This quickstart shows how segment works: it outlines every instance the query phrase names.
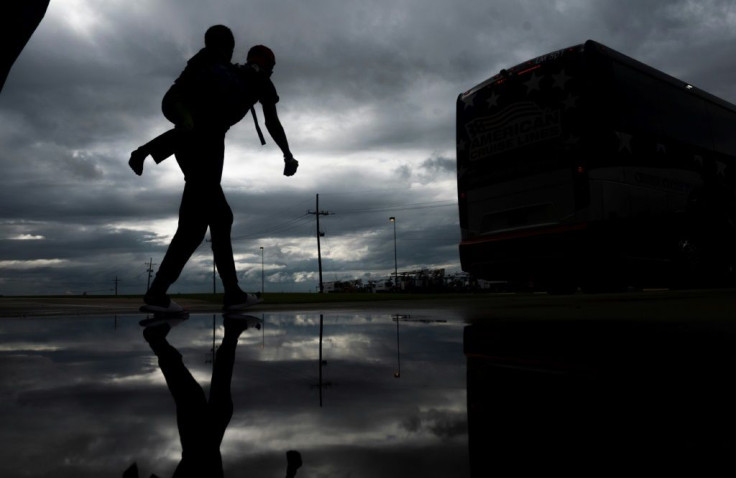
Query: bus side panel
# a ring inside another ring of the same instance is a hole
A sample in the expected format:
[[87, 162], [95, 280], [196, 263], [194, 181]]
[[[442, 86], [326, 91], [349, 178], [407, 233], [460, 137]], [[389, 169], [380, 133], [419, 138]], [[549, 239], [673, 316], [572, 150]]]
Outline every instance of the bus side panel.
[[550, 227], [578, 225], [582, 219], [576, 211], [590, 200], [583, 151], [584, 84], [579, 51], [569, 51], [545, 63], [537, 63], [473, 90], [471, 95], [460, 95], [457, 104], [457, 126], [458, 192], [462, 241], [460, 248], [462, 269], [485, 279], [508, 279], [508, 275], [529, 276], [531, 268], [538, 269], [534, 264], [558, 263], [566, 256], [572, 242], [568, 236], [553, 241], [546, 233], [543, 240], [527, 238], [522, 241], [513, 231], [539, 231]]

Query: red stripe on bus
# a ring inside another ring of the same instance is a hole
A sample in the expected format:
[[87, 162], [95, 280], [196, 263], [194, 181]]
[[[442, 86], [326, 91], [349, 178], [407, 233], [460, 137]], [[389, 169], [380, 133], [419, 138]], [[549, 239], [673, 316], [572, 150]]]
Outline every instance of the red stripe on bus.
[[518, 238], [561, 233], [586, 229], [588, 225], [585, 223], [566, 226], [558, 226], [550, 228], [544, 228], [520, 231], [513, 231], [506, 233], [502, 233], [492, 236], [486, 236], [464, 241], [461, 242], [461, 245], [467, 245]]

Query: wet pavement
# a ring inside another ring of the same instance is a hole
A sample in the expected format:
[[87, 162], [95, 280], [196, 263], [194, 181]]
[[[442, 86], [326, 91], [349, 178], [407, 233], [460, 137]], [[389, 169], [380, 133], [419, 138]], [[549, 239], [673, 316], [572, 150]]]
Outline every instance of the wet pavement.
[[[304, 461], [296, 476], [404, 477], [531, 476], [562, 472], [567, 476], [652, 474], [674, 476], [732, 476], [736, 446], [736, 394], [732, 385], [736, 368], [736, 303], [733, 290], [707, 292], [659, 293], [568, 297], [532, 296], [492, 297], [474, 302], [381, 303], [306, 310], [253, 310], [249, 319], [226, 319], [219, 313], [197, 312], [169, 329], [138, 325], [145, 313], [87, 313], [74, 315], [4, 317], [0, 321], [0, 477], [119, 477], [135, 463], [140, 477], [173, 476], [175, 469], [197, 460], [182, 461], [182, 437], [195, 457], [212, 451], [203, 462], [213, 469], [198, 476], [217, 476], [216, 441], [204, 440], [233, 406], [229, 423], [214, 430], [225, 433], [219, 448], [224, 476], [274, 477], [286, 475], [286, 451], [298, 449]], [[199, 414], [197, 407], [212, 391], [209, 410]]]
[[[465, 368], [462, 339], [464, 323], [459, 318], [379, 314], [303, 313], [258, 313], [239, 337], [232, 372], [231, 392], [234, 411], [220, 448], [225, 476], [276, 477], [286, 474], [286, 450], [299, 450], [304, 463], [297, 476], [442, 476], [469, 476], [468, 461]], [[171, 476], [182, 456], [175, 404], [151, 346], [143, 339], [142, 313], [113, 316], [99, 316], [2, 319], [0, 361], [1, 388], [0, 476], [58, 477], [119, 476], [135, 462], [142, 476]], [[193, 314], [168, 332], [165, 340], [182, 355], [184, 365], [208, 394], [213, 371], [213, 345], [220, 349], [225, 333], [221, 314]], [[320, 367], [320, 322], [322, 335]]]

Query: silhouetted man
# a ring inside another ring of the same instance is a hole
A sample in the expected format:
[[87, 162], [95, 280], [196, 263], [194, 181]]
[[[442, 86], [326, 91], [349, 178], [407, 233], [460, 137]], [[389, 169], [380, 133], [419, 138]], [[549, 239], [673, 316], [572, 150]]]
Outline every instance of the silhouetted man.
[[158, 164], [173, 153], [185, 177], [185, 186], [179, 213], [179, 225], [155, 278], [144, 298], [147, 309], [156, 312], [176, 312], [183, 309], [168, 297], [167, 290], [177, 279], [186, 263], [202, 241], [209, 226], [215, 262], [225, 290], [223, 309], [228, 310], [241, 309], [260, 302], [259, 294], [246, 294], [238, 285], [230, 237], [233, 215], [220, 185], [224, 158], [224, 138], [227, 130], [245, 116], [256, 101], [262, 104], [267, 129], [284, 154], [286, 177], [295, 174], [298, 164], [291, 153], [285, 133], [277, 114], [276, 105], [279, 99], [270, 77], [275, 65], [275, 57], [272, 51], [261, 44], [249, 49], [246, 65], [234, 65], [230, 63], [234, 46], [233, 35], [227, 27], [217, 25], [210, 28], [205, 35], [205, 48], [189, 61], [186, 68], [166, 95], [162, 105], [165, 116], [175, 124], [175, 128], [161, 135], [132, 153], [129, 163], [136, 174], [142, 174], [144, 160], [150, 154]]

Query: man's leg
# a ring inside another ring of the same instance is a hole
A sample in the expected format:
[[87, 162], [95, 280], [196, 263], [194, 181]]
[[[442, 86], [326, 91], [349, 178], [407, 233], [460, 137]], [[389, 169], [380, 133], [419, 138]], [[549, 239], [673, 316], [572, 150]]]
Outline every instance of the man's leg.
[[176, 281], [190, 257], [199, 246], [204, 238], [207, 228], [207, 195], [212, 193], [200, 185], [187, 182], [185, 186], [179, 213], [179, 222], [176, 234], [171, 242], [154, 280], [146, 296], [146, 302], [164, 298], [170, 285]]
[[242, 320], [230, 320], [226, 318], [224, 324], [224, 335], [221, 346], [217, 349], [210, 388], [209, 407], [215, 442], [220, 444], [233, 413], [233, 405], [231, 391], [231, 385], [236, 348], [240, 334], [247, 328], [246, 321]]
[[159, 365], [176, 406], [177, 424], [184, 453], [201, 448], [203, 439], [207, 430], [206, 400], [204, 392], [183, 363], [182, 356], [166, 339], [166, 335], [170, 329], [168, 324], [153, 327], [149, 327], [144, 330], [144, 337], [157, 357]]
[[222, 188], [218, 185], [216, 189], [212, 194], [212, 199], [209, 224], [212, 241], [212, 248], [215, 262], [226, 293], [238, 289], [237, 283], [238, 283], [231, 241], [231, 232], [233, 220], [233, 213], [224, 195]]
[[218, 191], [212, 195], [213, 199], [210, 220], [210, 230], [212, 238], [212, 246], [216, 265], [225, 290], [224, 299], [224, 309], [229, 310], [237, 310], [262, 302], [261, 298], [257, 295], [244, 293], [239, 286], [234, 261], [231, 240], [231, 230], [233, 218], [232, 212], [226, 200], [222, 190], [218, 185]]

